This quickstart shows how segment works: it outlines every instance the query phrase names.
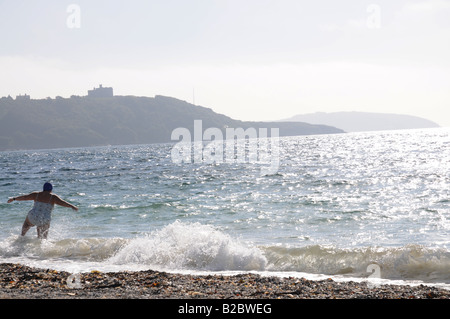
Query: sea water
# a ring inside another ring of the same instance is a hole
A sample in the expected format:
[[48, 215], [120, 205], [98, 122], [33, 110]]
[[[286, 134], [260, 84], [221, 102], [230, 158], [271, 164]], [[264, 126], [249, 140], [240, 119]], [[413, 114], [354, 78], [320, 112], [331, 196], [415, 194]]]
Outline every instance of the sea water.
[[[377, 280], [381, 282], [434, 284], [450, 289], [450, 128], [285, 137], [279, 139], [279, 166], [276, 173], [263, 175], [259, 163], [174, 163], [170, 154], [175, 144], [162, 144], [0, 152], [0, 263], [17, 262], [32, 266], [64, 270], [74, 273], [92, 271], [153, 270], [188, 273], [220, 273], [253, 272], [268, 275], [320, 278], [332, 277], [336, 280]], [[59, 206], [55, 207], [48, 240], [36, 239], [36, 231], [33, 227], [24, 238], [20, 236], [22, 223], [33, 202], [24, 201], [7, 204], [7, 198], [40, 190], [45, 181], [52, 181], [55, 194], [79, 207], [78, 212]]]

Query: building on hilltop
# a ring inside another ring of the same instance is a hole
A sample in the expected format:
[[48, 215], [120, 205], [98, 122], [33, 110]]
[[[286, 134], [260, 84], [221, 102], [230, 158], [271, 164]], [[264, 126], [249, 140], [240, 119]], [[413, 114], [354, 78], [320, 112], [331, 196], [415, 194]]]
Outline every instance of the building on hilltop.
[[30, 99], [30, 95], [25, 94], [23, 95], [17, 95], [16, 97], [16, 101], [29, 101]]
[[94, 86], [93, 90], [88, 90], [88, 97], [113, 97], [113, 88], [111, 87], [103, 87], [101, 83], [99, 86], [99, 88], [95, 88]]

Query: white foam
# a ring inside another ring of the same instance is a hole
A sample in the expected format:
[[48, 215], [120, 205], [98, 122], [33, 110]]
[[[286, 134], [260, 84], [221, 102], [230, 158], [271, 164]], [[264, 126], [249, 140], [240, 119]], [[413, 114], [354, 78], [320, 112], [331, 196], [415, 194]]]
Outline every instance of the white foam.
[[[450, 283], [450, 252], [442, 248], [429, 248], [418, 245], [408, 245], [400, 247], [373, 247], [351, 248], [346, 249], [329, 246], [312, 245], [298, 248], [289, 248], [274, 246], [264, 248], [265, 255], [268, 260], [267, 270], [278, 272], [304, 272], [314, 274], [334, 275], [348, 277], [366, 278], [370, 276], [377, 279], [421, 281], [430, 282]], [[372, 273], [370, 266], [376, 266], [378, 273]]]
[[153, 232], [149, 235], [131, 240], [125, 247], [114, 256], [108, 259], [109, 263], [116, 264], [147, 265], [167, 270], [178, 269], [205, 270], [211, 271], [234, 270], [264, 270], [267, 261], [260, 249], [246, 245], [211, 226], [197, 223], [182, 223], [177, 221], [160, 230]]
[[[0, 262], [16, 262], [31, 266], [76, 272], [84, 272], [93, 270], [108, 271], [144, 270], [149, 269], [172, 272], [191, 273], [218, 273], [232, 274], [236, 272], [255, 272], [269, 275], [302, 277], [316, 279], [332, 277], [337, 280], [369, 280], [372, 284], [388, 283], [427, 284], [440, 285], [448, 290], [450, 286], [450, 252], [443, 248], [429, 248], [418, 245], [409, 245], [401, 247], [375, 247], [343, 248], [330, 246], [314, 245], [302, 247], [285, 247], [279, 246], [257, 247], [231, 236], [215, 227], [198, 223], [184, 223], [177, 221], [160, 229], [132, 239], [116, 238], [93, 238], [40, 240], [34, 237], [10, 236], [0, 242]], [[372, 274], [369, 269], [370, 264], [379, 267], [379, 272]]]

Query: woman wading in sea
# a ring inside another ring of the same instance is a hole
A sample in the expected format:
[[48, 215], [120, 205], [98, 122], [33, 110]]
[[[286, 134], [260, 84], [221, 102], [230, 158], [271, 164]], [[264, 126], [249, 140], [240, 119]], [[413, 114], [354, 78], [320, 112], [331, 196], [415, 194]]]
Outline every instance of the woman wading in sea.
[[51, 193], [53, 188], [50, 183], [45, 183], [42, 192], [34, 192], [27, 195], [11, 198], [8, 200], [8, 204], [14, 201], [19, 201], [34, 200], [34, 204], [32, 208], [29, 212], [22, 227], [21, 235], [24, 236], [31, 227], [36, 226], [38, 238], [46, 239], [49, 231], [52, 211], [55, 204], [65, 207], [69, 207], [77, 211], [77, 207], [63, 200], [58, 196]]

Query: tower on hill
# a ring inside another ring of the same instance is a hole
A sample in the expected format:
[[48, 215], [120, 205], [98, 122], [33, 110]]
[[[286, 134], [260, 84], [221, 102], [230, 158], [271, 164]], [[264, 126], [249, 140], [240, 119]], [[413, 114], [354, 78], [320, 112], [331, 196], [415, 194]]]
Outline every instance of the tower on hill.
[[94, 86], [93, 90], [88, 90], [88, 97], [113, 97], [113, 88], [111, 87], [103, 87], [101, 83], [99, 86], [99, 88], [95, 88]]

